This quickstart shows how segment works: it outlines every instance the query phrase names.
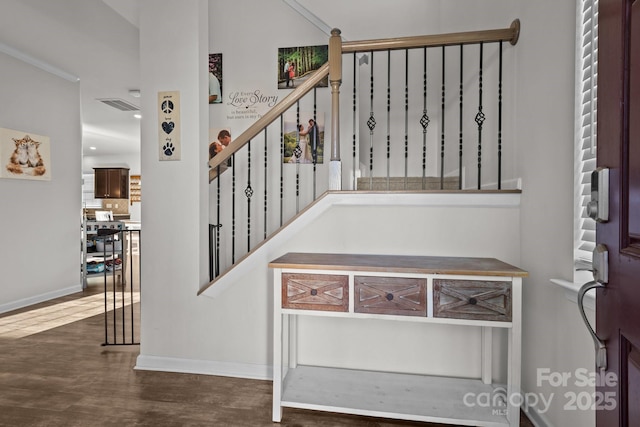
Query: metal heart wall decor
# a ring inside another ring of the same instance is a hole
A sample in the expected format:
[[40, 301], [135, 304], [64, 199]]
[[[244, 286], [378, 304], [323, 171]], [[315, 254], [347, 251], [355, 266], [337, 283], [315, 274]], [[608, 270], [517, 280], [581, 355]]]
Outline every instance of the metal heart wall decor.
[[170, 134], [173, 130], [175, 126], [174, 122], [163, 122], [162, 124], [162, 128], [166, 134]]

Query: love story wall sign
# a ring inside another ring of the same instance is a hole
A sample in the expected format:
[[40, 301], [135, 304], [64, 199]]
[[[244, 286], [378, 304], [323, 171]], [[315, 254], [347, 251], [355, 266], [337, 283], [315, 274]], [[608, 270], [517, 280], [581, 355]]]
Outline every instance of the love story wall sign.
[[253, 90], [248, 90], [236, 91], [229, 94], [226, 105], [233, 108], [228, 110], [226, 116], [227, 120], [234, 120], [241, 119], [256, 120], [260, 118], [271, 108], [278, 102], [278, 96], [265, 93], [258, 89]]
[[168, 91], [164, 92], [158, 92], [159, 147], [159, 161], [174, 160], [180, 160], [181, 156], [180, 125], [180, 98], [179, 91]]

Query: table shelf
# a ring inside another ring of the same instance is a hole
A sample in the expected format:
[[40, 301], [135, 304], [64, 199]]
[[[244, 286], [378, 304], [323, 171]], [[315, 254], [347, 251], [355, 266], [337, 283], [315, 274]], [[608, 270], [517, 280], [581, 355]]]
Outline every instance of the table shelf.
[[335, 368], [307, 366], [300, 365], [288, 370], [284, 383], [281, 405], [286, 407], [321, 410], [342, 413], [437, 423], [452, 423], [458, 425], [491, 426], [508, 426], [505, 403], [503, 412], [491, 407], [477, 407], [475, 396], [494, 396], [501, 393], [506, 399], [506, 389], [505, 385], [485, 384], [479, 379], [469, 379]]

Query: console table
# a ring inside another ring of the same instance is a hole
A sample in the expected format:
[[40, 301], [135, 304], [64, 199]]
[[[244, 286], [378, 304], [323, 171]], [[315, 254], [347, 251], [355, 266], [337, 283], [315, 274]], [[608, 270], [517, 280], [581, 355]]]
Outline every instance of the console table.
[[[273, 421], [281, 422], [283, 407], [288, 407], [430, 422], [480, 426], [518, 426], [521, 358], [521, 317], [522, 279], [528, 272], [493, 258], [479, 258], [302, 253], [289, 253], [270, 262], [274, 280], [273, 391]], [[460, 378], [299, 365], [297, 359], [296, 322], [297, 316], [318, 316], [371, 319], [384, 319], [395, 322], [418, 322], [480, 327], [482, 333], [481, 378]], [[507, 385], [492, 384], [491, 366], [492, 350], [492, 328], [506, 328], [508, 336]], [[473, 397], [483, 393], [499, 405], [476, 405]]]

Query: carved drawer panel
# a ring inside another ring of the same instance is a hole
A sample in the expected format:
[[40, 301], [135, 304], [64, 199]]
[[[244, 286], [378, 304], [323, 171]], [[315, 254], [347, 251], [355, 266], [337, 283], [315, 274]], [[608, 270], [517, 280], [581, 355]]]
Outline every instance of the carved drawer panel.
[[433, 291], [434, 297], [433, 306], [434, 317], [438, 317], [509, 322], [512, 318], [511, 297], [511, 282], [499, 281], [464, 280], [433, 279]]
[[354, 311], [360, 313], [393, 314], [397, 315], [418, 316], [426, 316], [426, 279], [408, 278], [399, 278], [367, 276], [354, 276]]
[[342, 275], [306, 274], [298, 273], [282, 273], [282, 307], [287, 308], [309, 310], [334, 311], [347, 312], [349, 304], [348, 285], [348, 276]]

